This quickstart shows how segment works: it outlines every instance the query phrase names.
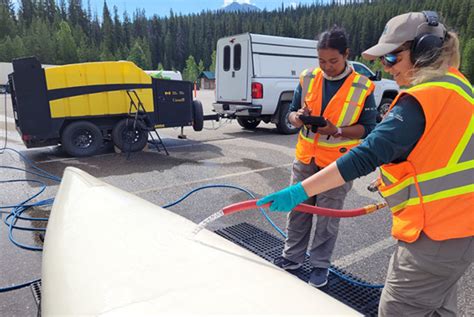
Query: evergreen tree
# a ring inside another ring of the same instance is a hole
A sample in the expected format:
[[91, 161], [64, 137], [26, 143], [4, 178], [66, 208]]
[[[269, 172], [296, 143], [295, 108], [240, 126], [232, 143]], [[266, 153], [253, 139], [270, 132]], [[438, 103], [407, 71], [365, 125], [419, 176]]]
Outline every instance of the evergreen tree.
[[7, 36], [11, 36], [9, 37], [15, 36], [16, 32], [17, 32], [14, 17], [13, 5], [10, 0], [1, 0], [0, 3], [0, 41]]
[[128, 60], [133, 62], [139, 67], [143, 69], [149, 69], [149, 67], [146, 55], [141, 46], [139, 40], [136, 40], [134, 44], [127, 59]]
[[124, 39], [123, 38], [122, 30], [123, 30], [119, 17], [118, 10], [116, 6], [114, 6], [114, 10], [113, 29], [113, 39], [114, 43], [116, 43], [115, 47], [120, 47], [122, 44]]
[[466, 76], [471, 79], [471, 83], [473, 81], [474, 77], [474, 38], [471, 38], [466, 44], [463, 51], [462, 58], [462, 64], [461, 69]]
[[105, 56], [109, 55], [113, 56], [113, 55], [115, 51], [115, 45], [118, 44], [114, 42], [113, 25], [112, 19], [106, 1], [104, 1], [103, 13], [102, 18], [102, 27], [103, 43], [102, 54]]
[[45, 15], [51, 25], [53, 23], [55, 19], [57, 14], [57, 10], [55, 1], [53, 0], [45, 0], [45, 11], [46, 9]]
[[64, 21], [60, 21], [59, 30], [56, 34], [57, 48], [56, 52], [57, 56], [56, 61], [59, 64], [75, 63], [78, 62], [78, 56], [76, 46], [72, 34], [71, 30], [68, 23]]
[[210, 71], [215, 73], [216, 69], [216, 50], [214, 50], [211, 56], [211, 60], [212, 60], [211, 64], [209, 68]]
[[198, 72], [198, 77], [205, 69], [205, 68], [203, 60], [200, 60], [200, 61], [197, 68]]
[[[80, 42], [77, 52], [79, 62], [90, 62], [102, 60], [100, 53], [96, 46], [90, 45], [92, 44], [88, 42], [86, 38], [83, 38]], [[107, 58], [103, 59], [107, 61]]]
[[189, 81], [194, 82], [196, 81], [198, 76], [199, 76], [199, 70], [195, 60], [193, 56], [190, 55], [186, 61], [186, 66], [183, 71], [183, 79]]
[[31, 25], [35, 12], [34, 13], [35, 9], [34, 2], [31, 0], [21, 0], [20, 5], [19, 14], [20, 20], [24, 25], [29, 26]]
[[22, 39], [18, 36], [17, 36], [12, 40], [8, 35], [3, 42], [0, 42], [0, 62], [11, 62], [13, 59], [23, 57], [26, 55], [25, 47], [24, 47]]
[[150, 46], [147, 40], [145, 39], [140, 39], [139, 42], [144, 54], [145, 60], [144, 64], [143, 65], [144, 69], [148, 70], [152, 69], [151, 56]]
[[25, 45], [25, 48], [29, 55], [33, 55], [37, 57], [41, 63], [46, 64], [58, 64], [56, 60], [55, 42], [53, 37], [50, 35], [53, 33], [47, 23], [39, 18], [34, 17], [32, 21], [31, 26], [26, 30], [27, 35], [23, 37], [23, 41]]
[[100, 50], [100, 61], [115, 61], [116, 59], [115, 55], [107, 48], [105, 44], [102, 44]]

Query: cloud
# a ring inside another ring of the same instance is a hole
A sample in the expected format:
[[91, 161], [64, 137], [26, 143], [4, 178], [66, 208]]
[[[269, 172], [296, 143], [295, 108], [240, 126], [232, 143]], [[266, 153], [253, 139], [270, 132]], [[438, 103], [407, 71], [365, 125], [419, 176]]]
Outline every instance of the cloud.
[[295, 2], [291, 2], [290, 4], [289, 2], [289, 7], [296, 8], [298, 5], [299, 4]]
[[251, 4], [251, 0], [224, 0], [224, 6], [226, 6], [232, 3], [233, 2], [237, 2], [241, 4], [247, 3], [245, 4]]

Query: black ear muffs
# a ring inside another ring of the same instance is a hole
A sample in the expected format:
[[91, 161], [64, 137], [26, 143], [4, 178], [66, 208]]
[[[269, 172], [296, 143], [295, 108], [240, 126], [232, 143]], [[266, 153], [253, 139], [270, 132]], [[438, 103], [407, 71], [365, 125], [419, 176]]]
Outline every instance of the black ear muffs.
[[441, 48], [443, 45], [443, 40], [436, 35], [424, 33], [417, 36], [414, 40], [411, 47], [411, 60], [414, 65], [423, 67], [428, 65], [434, 62], [439, 56], [441, 52]]
[[[414, 65], [423, 67], [428, 65], [434, 62], [439, 56], [445, 39], [440, 37], [434, 34], [426, 33], [422, 33], [417, 35], [413, 41], [411, 47], [411, 61]], [[434, 26], [434, 27], [439, 25], [438, 18], [436, 12], [430, 11], [423, 11], [428, 26]]]

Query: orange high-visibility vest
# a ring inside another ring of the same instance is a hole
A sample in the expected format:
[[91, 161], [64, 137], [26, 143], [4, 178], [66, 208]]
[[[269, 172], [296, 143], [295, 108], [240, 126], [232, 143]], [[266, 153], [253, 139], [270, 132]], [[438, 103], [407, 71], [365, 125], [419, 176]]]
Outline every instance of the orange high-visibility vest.
[[424, 133], [405, 161], [395, 164], [388, 164], [381, 166], [381, 183], [379, 190], [387, 201], [393, 214], [392, 236], [408, 243], [416, 241], [422, 231], [433, 240], [443, 240], [474, 236], [474, 141], [473, 137], [474, 119], [473, 89], [468, 80], [456, 69], [450, 68], [445, 76], [413, 87], [398, 96], [391, 105], [391, 109], [402, 94], [409, 94], [418, 100], [423, 110], [426, 121]]
[[[364, 107], [366, 98], [371, 94], [374, 89], [374, 85], [368, 78], [353, 71], [346, 79], [343, 84], [327, 105], [323, 113], [321, 113], [322, 105], [323, 77], [321, 68], [304, 70], [300, 76], [300, 83], [302, 88], [301, 107], [308, 107], [312, 116], [323, 116], [338, 127], [344, 127], [356, 124]], [[296, 146], [296, 159], [308, 165], [313, 157], [317, 166], [324, 167], [336, 160], [351, 149], [359, 144], [361, 140], [341, 137], [335, 139], [334, 137], [311, 132], [311, 130], [303, 126], [299, 133], [298, 142]]]

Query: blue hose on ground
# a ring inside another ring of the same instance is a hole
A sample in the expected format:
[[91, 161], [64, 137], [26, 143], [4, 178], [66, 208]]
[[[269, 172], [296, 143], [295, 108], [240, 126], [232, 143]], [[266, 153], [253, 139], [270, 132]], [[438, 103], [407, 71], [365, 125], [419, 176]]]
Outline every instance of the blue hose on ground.
[[37, 279], [25, 283], [11, 286], [10, 287], [0, 288], [0, 293], [8, 292], [10, 291], [17, 290], [22, 288], [27, 287], [34, 283], [41, 281], [41, 279]]
[[[46, 183], [37, 180], [27, 179], [16, 179], [14, 180], [8, 180], [0, 181], [0, 183], [29, 182], [40, 184], [41, 188], [37, 193], [23, 201], [22, 203], [14, 205], [0, 206], [0, 219], [2, 214], [8, 214], [4, 222], [9, 228], [9, 240], [15, 245], [21, 248], [34, 251], [40, 251], [41, 248], [25, 245], [15, 240], [13, 236], [13, 229], [32, 231], [44, 231], [46, 228], [31, 228], [16, 226], [17, 220], [38, 221], [47, 221], [47, 218], [22, 217], [21, 214], [29, 208], [39, 206], [46, 206], [51, 205], [54, 199], [50, 198], [29, 205], [28, 202], [39, 196], [46, 188]], [[7, 150], [11, 151], [19, 155], [25, 163], [38, 172], [29, 171], [21, 168], [19, 168], [8, 166], [0, 166], [0, 168], [17, 170], [43, 178], [58, 182], [62, 181], [59, 177], [55, 176], [36, 166], [32, 161], [16, 150], [4, 146], [0, 150], [0, 154], [3, 154]], [[24, 283], [2, 288], [0, 288], [0, 293], [12, 291], [27, 287], [34, 283], [40, 281], [40, 279], [37, 279]], [[8, 212], [1, 210], [1, 209], [12, 210]]]

